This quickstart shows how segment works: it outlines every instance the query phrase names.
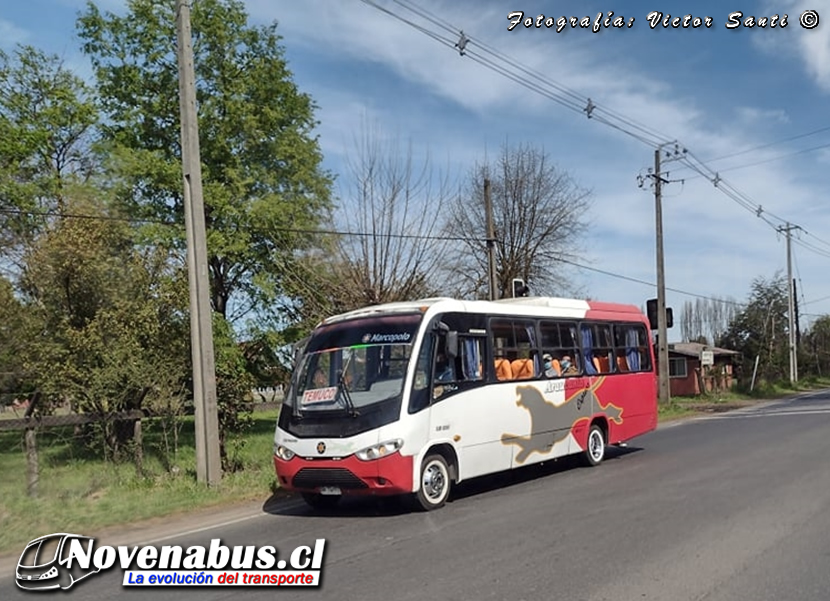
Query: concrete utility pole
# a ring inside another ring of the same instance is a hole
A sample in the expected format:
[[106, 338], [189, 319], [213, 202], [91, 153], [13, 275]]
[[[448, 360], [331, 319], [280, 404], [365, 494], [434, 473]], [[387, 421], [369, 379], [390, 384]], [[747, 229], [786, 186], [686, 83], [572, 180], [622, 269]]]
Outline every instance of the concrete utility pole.
[[656, 229], [657, 293], [658, 331], [658, 403], [668, 403], [670, 399], [668, 343], [667, 338], [667, 324], [663, 240], [662, 215], [662, 184], [669, 182], [663, 179], [661, 171], [661, 160], [662, 144], [654, 153], [654, 184]]
[[221, 463], [219, 441], [214, 352], [212, 330], [205, 223], [195, 86], [195, 77], [190, 19], [190, 5], [184, 0], [176, 0], [177, 52], [179, 79], [184, 206], [187, 241], [187, 260], [190, 297], [191, 342], [192, 350], [197, 480], [212, 485], [218, 484], [221, 479]]
[[796, 344], [796, 331], [797, 327], [794, 306], [794, 283], [792, 275], [792, 261], [791, 244], [792, 230], [799, 229], [799, 226], [788, 223], [784, 226], [779, 227], [778, 231], [786, 234], [787, 248], [788, 295], [788, 335], [789, 357], [790, 383], [794, 383], [798, 381], [797, 351]]
[[495, 300], [497, 296], [496, 283], [495, 244], [495, 238], [493, 212], [490, 188], [490, 180], [485, 177], [484, 184], [484, 196], [486, 216], [488, 259], [489, 300]]

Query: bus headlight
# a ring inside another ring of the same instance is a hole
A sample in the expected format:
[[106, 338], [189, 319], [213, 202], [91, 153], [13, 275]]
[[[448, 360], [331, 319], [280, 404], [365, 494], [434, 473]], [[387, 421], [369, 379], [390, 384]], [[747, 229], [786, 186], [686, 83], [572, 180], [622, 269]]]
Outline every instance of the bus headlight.
[[403, 440], [399, 439], [385, 442], [365, 448], [355, 453], [358, 459], [365, 461], [375, 460], [398, 451], [403, 446]]
[[295, 453], [286, 447], [275, 443], [274, 446], [274, 455], [283, 460], [288, 461], [292, 459], [295, 455]]

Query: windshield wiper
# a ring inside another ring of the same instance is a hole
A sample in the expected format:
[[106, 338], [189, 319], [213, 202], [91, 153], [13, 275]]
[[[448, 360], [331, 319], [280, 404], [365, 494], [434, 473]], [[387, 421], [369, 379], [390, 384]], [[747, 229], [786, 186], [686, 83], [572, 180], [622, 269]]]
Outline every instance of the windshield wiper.
[[344, 364], [338, 374], [338, 394], [342, 394], [345, 401], [348, 414], [353, 417], [357, 417], [359, 413], [355, 407], [349, 392], [345, 377], [355, 352], [353, 350], [347, 358]]
[[360, 415], [353, 402], [342, 371], [340, 372], [338, 380], [338, 393], [341, 394], [345, 401], [347, 412], [352, 417], [356, 417]]

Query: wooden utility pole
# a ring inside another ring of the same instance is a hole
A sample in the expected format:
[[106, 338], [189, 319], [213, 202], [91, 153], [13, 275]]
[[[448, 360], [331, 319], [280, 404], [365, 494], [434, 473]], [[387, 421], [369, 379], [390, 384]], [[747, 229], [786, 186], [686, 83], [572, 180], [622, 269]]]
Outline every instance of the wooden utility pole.
[[490, 180], [485, 177], [484, 184], [484, 194], [486, 217], [488, 260], [489, 299], [490, 300], [495, 300], [497, 296], [496, 277], [495, 248], [495, 238], [493, 212], [490, 188]]
[[664, 182], [661, 171], [661, 147], [655, 150], [654, 161], [654, 183], [656, 230], [657, 288], [658, 336], [658, 399], [661, 404], [670, 401], [668, 344], [667, 337], [667, 324], [663, 246], [662, 209], [662, 186]]
[[190, 19], [190, 6], [186, 0], [176, 0], [177, 54], [179, 78], [184, 207], [187, 242], [187, 260], [190, 297], [191, 347], [193, 369], [193, 381], [197, 480], [213, 486], [221, 481], [221, 460], [220, 456], [214, 355], [209, 287], [205, 216], [203, 196], [195, 86], [195, 76]]
[[789, 362], [790, 382], [795, 384], [798, 380], [796, 333], [797, 328], [794, 305], [794, 281], [792, 275], [792, 261], [791, 244], [792, 230], [800, 228], [787, 222], [786, 226], [779, 227], [778, 231], [786, 234], [787, 252], [788, 294], [788, 334]]

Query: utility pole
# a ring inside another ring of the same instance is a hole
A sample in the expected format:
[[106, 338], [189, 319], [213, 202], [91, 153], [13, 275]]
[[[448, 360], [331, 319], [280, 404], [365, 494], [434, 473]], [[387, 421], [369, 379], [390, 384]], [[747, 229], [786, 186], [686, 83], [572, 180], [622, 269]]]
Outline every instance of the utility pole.
[[489, 178], [485, 178], [484, 183], [484, 196], [486, 216], [488, 259], [489, 300], [495, 300], [497, 295], [496, 284], [495, 244], [495, 238], [493, 212], [490, 188], [490, 182]]
[[191, 348], [193, 368], [193, 379], [197, 480], [211, 486], [219, 483], [221, 476], [214, 354], [208, 272], [205, 217], [202, 184], [191, 27], [190, 22], [190, 6], [186, 0], [176, 0], [177, 54], [179, 81], [184, 210], [187, 241], [187, 261], [190, 296]]
[[665, 279], [663, 247], [662, 206], [662, 184], [669, 182], [663, 179], [661, 171], [661, 159], [662, 145], [655, 150], [654, 159], [654, 175], [655, 213], [656, 225], [657, 297], [658, 329], [658, 400], [660, 404], [668, 403], [670, 399], [668, 343], [667, 338], [667, 325]]
[[[800, 347], [801, 338], [799, 313], [798, 296], [796, 281], [795, 279], [792, 280], [793, 292], [793, 298], [796, 336], [795, 338], [796, 354], [796, 360], [797, 358], [797, 352]], [[796, 362], [796, 368], [797, 366], [797, 360]]]
[[799, 226], [788, 223], [784, 226], [779, 227], [778, 231], [786, 234], [787, 248], [788, 297], [788, 335], [789, 357], [790, 383], [794, 383], [798, 381], [798, 374], [796, 344], [796, 321], [794, 303], [794, 281], [792, 275], [792, 259], [791, 246], [792, 230], [799, 229]]

